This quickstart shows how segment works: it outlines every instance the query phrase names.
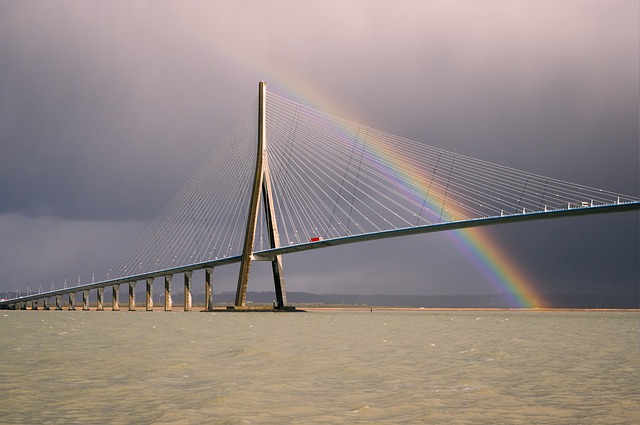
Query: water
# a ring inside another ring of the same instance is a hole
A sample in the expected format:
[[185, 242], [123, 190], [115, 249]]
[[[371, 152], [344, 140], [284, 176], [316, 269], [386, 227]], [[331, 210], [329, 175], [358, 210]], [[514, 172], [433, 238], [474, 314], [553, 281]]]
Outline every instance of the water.
[[436, 424], [631, 424], [640, 422], [640, 389], [639, 316], [637, 312], [410, 311], [266, 313], [0, 311], [0, 413], [0, 423], [89, 424], [190, 424], [194, 423], [243, 424], [431, 423]]

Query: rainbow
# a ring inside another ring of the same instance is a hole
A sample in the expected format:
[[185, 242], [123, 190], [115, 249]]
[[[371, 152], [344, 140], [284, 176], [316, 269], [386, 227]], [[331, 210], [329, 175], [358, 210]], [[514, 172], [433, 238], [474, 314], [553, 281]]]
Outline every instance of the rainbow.
[[[515, 308], [543, 308], [546, 304], [542, 297], [536, 293], [534, 284], [520, 271], [515, 263], [500, 246], [488, 236], [485, 230], [477, 228], [446, 232], [456, 247], [467, 256], [482, 274], [501, 295], [505, 297], [509, 306]], [[225, 58], [234, 62], [242, 68], [246, 76], [254, 81], [265, 79], [271, 88], [275, 87], [275, 91], [292, 100], [332, 114], [336, 116], [354, 116], [354, 112], [344, 110], [309, 82], [304, 81], [284, 69], [277, 68], [270, 64], [271, 68], [267, 69], [254, 63], [248, 58], [221, 47], [219, 51]], [[380, 162], [387, 165], [391, 175], [395, 174], [400, 176], [413, 187], [416, 192], [426, 195], [427, 190], [417, 177], [408, 172], [406, 159], [381, 144], [370, 143], [371, 153], [379, 158]], [[440, 195], [431, 193], [428, 200], [434, 205], [433, 197]], [[254, 70], [259, 70], [260, 75], [252, 75]]]
[[509, 305], [521, 308], [541, 308], [545, 306], [545, 302], [540, 295], [536, 294], [534, 285], [519, 270], [514, 263], [495, 242], [491, 240], [484, 230], [479, 228], [471, 228], [452, 232], [452, 239], [459, 250], [466, 254], [489, 281], [496, 290], [505, 291], [504, 296], [509, 297]]
[[[534, 286], [518, 269], [514, 263], [494, 241], [480, 227], [447, 232], [447, 234], [459, 250], [465, 254], [498, 292], [507, 298], [508, 305], [515, 308], [538, 308], [543, 307], [544, 303], [534, 290]], [[401, 155], [390, 149], [375, 137], [368, 137], [367, 142], [367, 153], [374, 156], [376, 160], [387, 167], [389, 176], [397, 176], [403, 181], [409, 192], [419, 194], [419, 201], [426, 199], [432, 211], [438, 211], [441, 207], [444, 194], [432, 188], [428, 190], [425, 183], [421, 181], [420, 177], [409, 171], [408, 160]], [[463, 215], [460, 211], [456, 211], [454, 203], [449, 205], [453, 210], [443, 211], [442, 216], [443, 220], [452, 220], [457, 215], [458, 217]], [[355, 136], [349, 139], [354, 140]]]
[[[505, 297], [509, 306], [515, 308], [543, 308], [545, 304], [541, 296], [535, 293], [535, 287], [525, 275], [520, 271], [515, 263], [497, 243], [491, 239], [484, 229], [476, 228], [457, 230], [447, 233], [450, 238], [458, 249], [467, 256], [498, 293]], [[376, 157], [381, 164], [386, 164], [390, 176], [396, 175], [409, 184], [414, 192], [427, 197], [427, 190], [424, 183], [409, 171], [407, 159], [388, 148], [374, 138], [368, 139], [367, 147], [368, 153]], [[296, 88], [290, 85], [287, 94], [296, 93], [293, 97], [298, 101], [302, 95], [306, 100], [305, 104], [310, 104], [316, 109], [326, 111], [334, 111], [339, 108], [334, 106], [307, 86]], [[427, 198], [428, 203], [437, 211], [439, 204], [435, 200], [444, 196], [431, 190]], [[446, 219], [450, 219], [458, 213], [456, 210], [448, 212]], [[347, 129], [343, 130], [348, 133]]]

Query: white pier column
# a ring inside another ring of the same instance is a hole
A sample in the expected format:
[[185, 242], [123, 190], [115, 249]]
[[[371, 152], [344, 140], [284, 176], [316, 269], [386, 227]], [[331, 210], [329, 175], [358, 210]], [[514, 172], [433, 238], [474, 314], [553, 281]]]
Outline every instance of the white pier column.
[[129, 283], [129, 311], [135, 311], [136, 307], [135, 306], [135, 293], [136, 283], [138, 283], [134, 281]]
[[56, 308], [54, 309], [58, 310], [62, 310], [62, 295], [56, 295], [55, 298], [55, 302]]
[[83, 305], [82, 310], [84, 311], [88, 311], [89, 309], [89, 291], [87, 288], [85, 291], [84, 289], [82, 295], [83, 301]]
[[31, 309], [34, 310], [38, 310], [38, 307], [37, 300], [32, 300], [31, 305]]
[[164, 276], [165, 286], [165, 301], [164, 310], [167, 311], [171, 311], [172, 309], [172, 294], [171, 296], [172, 288], [172, 275], [166, 275]]
[[184, 311], [192, 311], [192, 300], [191, 287], [192, 277], [193, 271], [185, 271], [184, 274]]
[[204, 311], [213, 311], [213, 279], [212, 281], [213, 275], [213, 267], [209, 267], [205, 269], [205, 300]]
[[51, 300], [47, 297], [43, 298], [43, 309], [46, 310], [50, 310], [49, 301]]
[[97, 306], [96, 311], [104, 311], [104, 287], [101, 287], [97, 288]]
[[119, 284], [114, 284], [112, 287], [112, 299], [113, 297], [112, 304], [112, 311], [119, 311]]
[[153, 311], [153, 301], [152, 296], [153, 298], [152, 287], [154, 279], [155, 278], [147, 278], [146, 281], [146, 311]]
[[70, 292], [68, 298], [69, 302], [69, 310], [76, 310], [75, 303], [76, 293], [72, 292], [71, 294]]

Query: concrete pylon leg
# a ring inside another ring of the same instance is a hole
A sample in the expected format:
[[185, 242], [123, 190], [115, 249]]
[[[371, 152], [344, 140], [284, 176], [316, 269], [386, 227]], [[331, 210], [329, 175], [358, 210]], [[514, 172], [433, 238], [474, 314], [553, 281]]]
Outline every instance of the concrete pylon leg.
[[38, 310], [38, 307], [37, 300], [33, 300], [31, 304], [31, 309], [34, 310]]
[[205, 303], [204, 307], [205, 311], [213, 311], [213, 267], [205, 268]]
[[184, 274], [184, 311], [192, 311], [192, 300], [191, 287], [192, 277], [193, 271], [185, 271]]
[[49, 301], [50, 301], [49, 298], [45, 297], [44, 299], [43, 297], [43, 309], [46, 310], [50, 310]]
[[152, 278], [147, 278], [146, 281], [146, 311], [153, 311], [153, 301], [152, 297], [153, 295], [152, 291], [152, 287], [154, 279]]
[[129, 306], [128, 310], [131, 311], [135, 311], [136, 308], [135, 303], [135, 293], [136, 283], [138, 282], [130, 282], [129, 285]]
[[83, 305], [82, 310], [84, 311], [88, 311], [89, 309], [89, 290], [83, 290]]
[[172, 288], [172, 275], [166, 275], [164, 276], [165, 288], [165, 301], [164, 310], [167, 311], [171, 311], [172, 309], [172, 294], [171, 296]]
[[119, 311], [119, 284], [114, 284], [112, 287], [112, 311]]
[[62, 295], [56, 295], [55, 298], [55, 306], [56, 304], [55, 310], [62, 310]]
[[76, 310], [75, 303], [76, 294], [74, 293], [69, 293], [68, 302], [69, 300], [69, 310]]
[[[270, 248], [280, 248], [280, 243], [279, 236], [275, 212], [272, 192], [268, 157], [266, 157], [263, 164], [264, 172], [262, 187], [262, 193], [264, 205], [266, 225], [269, 238]], [[277, 307], [282, 308], [287, 304], [283, 270], [282, 265], [282, 256], [276, 255], [272, 261], [272, 270], [274, 282]]]
[[97, 288], [97, 306], [96, 311], [104, 311], [104, 287], [101, 287]]

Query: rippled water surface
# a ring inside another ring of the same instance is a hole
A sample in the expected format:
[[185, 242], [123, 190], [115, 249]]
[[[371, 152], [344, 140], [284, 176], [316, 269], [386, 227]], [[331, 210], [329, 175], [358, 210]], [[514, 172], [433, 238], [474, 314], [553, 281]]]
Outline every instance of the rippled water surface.
[[415, 311], [264, 313], [6, 311], [0, 313], [0, 423], [163, 424], [218, 423], [222, 424], [337, 423], [530, 424], [632, 424], [640, 421], [640, 390], [639, 315], [635, 312], [533, 312]]

